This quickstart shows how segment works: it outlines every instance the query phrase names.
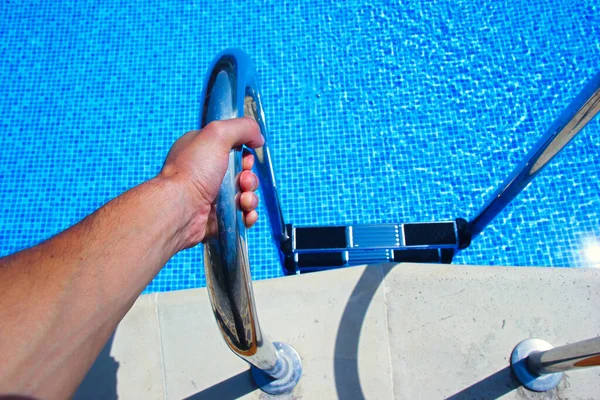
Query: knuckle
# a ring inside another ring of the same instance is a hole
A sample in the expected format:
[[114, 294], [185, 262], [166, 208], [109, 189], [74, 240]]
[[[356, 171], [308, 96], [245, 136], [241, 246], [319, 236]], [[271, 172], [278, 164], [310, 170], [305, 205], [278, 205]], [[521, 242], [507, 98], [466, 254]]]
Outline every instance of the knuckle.
[[224, 125], [225, 125], [224, 121], [211, 121], [204, 129], [205, 131], [212, 136], [213, 136], [217, 139], [223, 140], [225, 139], [226, 131]]
[[258, 131], [259, 127], [258, 123], [254, 118], [250, 117], [244, 117], [244, 120], [246, 120], [248, 125], [253, 129], [257, 129]]

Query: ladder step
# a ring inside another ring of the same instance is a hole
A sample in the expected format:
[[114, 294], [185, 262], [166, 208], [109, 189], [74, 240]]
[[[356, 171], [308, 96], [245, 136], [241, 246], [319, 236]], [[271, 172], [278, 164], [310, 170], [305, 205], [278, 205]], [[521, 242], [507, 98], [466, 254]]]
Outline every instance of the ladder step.
[[425, 223], [383, 224], [366, 224], [331, 226], [298, 226], [286, 225], [286, 231], [290, 237], [285, 247], [281, 247], [285, 254], [285, 269], [288, 274], [308, 272], [355, 265], [390, 262], [450, 263], [454, 254], [460, 249], [467, 247], [470, 243], [470, 236], [467, 222], [460, 218], [454, 221]]
[[450, 263], [454, 253], [454, 249], [416, 249], [412, 250], [386, 250], [356, 251], [341, 251], [313, 253], [296, 253], [290, 261], [293, 265], [287, 266], [301, 273], [317, 271], [357, 265], [372, 264], [386, 262], [407, 262], [430, 263]]
[[312, 252], [346, 251], [385, 249], [436, 249], [445, 248], [454, 249], [463, 248], [465, 236], [462, 231], [466, 228], [466, 221], [459, 219], [455, 221], [424, 223], [384, 224], [361, 224], [357, 225], [309, 227], [292, 226], [287, 230], [291, 233], [292, 253]]

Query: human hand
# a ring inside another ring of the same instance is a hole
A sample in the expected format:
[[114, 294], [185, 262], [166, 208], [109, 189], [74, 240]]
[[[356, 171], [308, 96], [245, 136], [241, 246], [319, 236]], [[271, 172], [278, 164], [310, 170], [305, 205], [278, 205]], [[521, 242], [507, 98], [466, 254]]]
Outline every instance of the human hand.
[[[216, 232], [215, 202], [224, 176], [227, 170], [230, 150], [243, 144], [254, 149], [265, 144], [257, 123], [249, 117], [229, 120], [212, 122], [200, 131], [190, 131], [177, 140], [173, 145], [158, 177], [177, 183], [184, 212], [184, 224], [182, 230], [182, 248], [192, 247]], [[258, 204], [258, 198], [254, 192], [258, 186], [258, 178], [251, 170], [255, 159], [251, 153], [244, 152], [242, 165], [243, 169], [238, 178], [241, 193], [237, 198], [237, 205], [243, 212], [244, 224], [249, 228], [257, 221], [258, 215], [255, 210]]]

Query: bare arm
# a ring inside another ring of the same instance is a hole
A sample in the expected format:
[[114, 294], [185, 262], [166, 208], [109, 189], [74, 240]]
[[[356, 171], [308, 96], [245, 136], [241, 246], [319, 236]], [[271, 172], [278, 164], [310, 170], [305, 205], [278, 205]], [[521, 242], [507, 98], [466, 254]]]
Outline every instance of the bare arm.
[[[247, 118], [211, 124], [201, 132], [189, 132], [175, 143], [159, 176], [136, 187], [116, 198], [71, 228], [34, 247], [0, 259], [0, 394], [15, 394], [53, 398], [65, 398], [72, 395], [115, 328], [142, 291], [172, 256], [182, 249], [196, 245], [209, 234], [212, 207], [227, 167], [228, 154], [231, 148], [245, 144], [255, 148], [263, 144], [257, 125]], [[240, 206], [244, 211], [248, 227], [256, 221], [256, 198], [252, 191], [257, 187], [256, 178], [249, 170], [240, 175]], [[252, 157], [244, 157], [244, 168], [251, 169]]]

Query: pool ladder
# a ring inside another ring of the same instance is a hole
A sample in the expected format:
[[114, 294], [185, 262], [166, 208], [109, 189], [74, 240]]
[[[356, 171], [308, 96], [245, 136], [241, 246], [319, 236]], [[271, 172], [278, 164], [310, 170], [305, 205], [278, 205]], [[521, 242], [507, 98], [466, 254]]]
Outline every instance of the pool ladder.
[[273, 235], [279, 249], [281, 261], [286, 275], [354, 265], [383, 262], [405, 262], [450, 263], [457, 252], [468, 247], [472, 241], [539, 173], [600, 110], [600, 73], [597, 73], [589, 82], [539, 140], [525, 157], [470, 221], [460, 218], [450, 221], [419, 223], [412, 223], [327, 226], [309, 227], [284, 224], [275, 186], [272, 169], [263, 173], [271, 177], [270, 184], [262, 189], [271, 222], [275, 221]]
[[[273, 239], [276, 245], [283, 270], [288, 275], [347, 266], [390, 261], [405, 262], [450, 263], [457, 252], [468, 247], [472, 239], [480, 233], [506, 205], [517, 196], [552, 159], [600, 110], [600, 73], [594, 76], [475, 216], [469, 221], [461, 218], [443, 222], [323, 226], [300, 226], [285, 224], [278, 193], [268, 145], [268, 136], [258, 83], [252, 63], [246, 54], [235, 48], [220, 53], [213, 61], [206, 76], [202, 97], [201, 128], [213, 121], [247, 116], [256, 120], [265, 139], [264, 147], [252, 150], [255, 157], [255, 168], [260, 181], [262, 200], [266, 207]], [[278, 394], [290, 392], [299, 381], [302, 371], [301, 358], [290, 345], [271, 341], [262, 331], [258, 320], [251, 282], [245, 228], [240, 211], [236, 209], [235, 199], [237, 192], [236, 177], [241, 171], [241, 150], [231, 150], [229, 158], [229, 167], [223, 181], [216, 203], [218, 229], [214, 236], [206, 239], [204, 259], [208, 290], [214, 314], [223, 337], [232, 351], [251, 364], [252, 373], [258, 386], [267, 393]], [[593, 345], [597, 351], [600, 341], [596, 340]]]

